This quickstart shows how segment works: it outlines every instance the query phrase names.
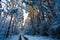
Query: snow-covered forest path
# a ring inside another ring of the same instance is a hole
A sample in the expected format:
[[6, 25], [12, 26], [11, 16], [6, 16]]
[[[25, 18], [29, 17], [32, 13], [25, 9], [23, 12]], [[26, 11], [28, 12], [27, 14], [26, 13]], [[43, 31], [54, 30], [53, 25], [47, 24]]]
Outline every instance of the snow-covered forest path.
[[[49, 38], [51, 37], [41, 36], [35, 36], [27, 35], [23, 35], [27, 38], [29, 39], [27, 40], [55, 40], [57, 39]], [[19, 35], [14, 35], [16, 36], [13, 36], [9, 38], [5, 39], [8, 40], [19, 40]], [[23, 39], [21, 40], [25, 40], [24, 37], [20, 37]]]

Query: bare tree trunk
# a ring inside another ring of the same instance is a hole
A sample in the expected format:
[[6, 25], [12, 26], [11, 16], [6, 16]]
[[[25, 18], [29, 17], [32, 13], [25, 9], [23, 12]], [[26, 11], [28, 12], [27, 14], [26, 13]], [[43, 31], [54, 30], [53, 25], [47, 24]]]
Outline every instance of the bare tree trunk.
[[6, 33], [6, 38], [9, 36], [11, 25], [12, 20], [13, 16], [11, 14], [11, 18], [8, 29]]
[[45, 20], [44, 13], [42, 10], [42, 20]]
[[[1, 0], [0, 1], [0, 8], [2, 8], [1, 1]], [[1, 11], [0, 14], [1, 16]]]
[[31, 18], [31, 23], [33, 29], [33, 18]]

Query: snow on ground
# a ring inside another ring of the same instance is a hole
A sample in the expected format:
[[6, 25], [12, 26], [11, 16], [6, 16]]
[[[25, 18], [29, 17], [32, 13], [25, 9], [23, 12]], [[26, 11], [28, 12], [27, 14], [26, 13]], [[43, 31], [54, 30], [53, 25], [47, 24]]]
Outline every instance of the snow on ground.
[[[56, 40], [54, 39], [49, 37], [43, 36], [34, 36], [26, 35], [24, 36], [28, 38], [28, 40]], [[19, 39], [19, 35], [14, 35], [16, 36], [13, 36], [5, 40], [18, 40]], [[23, 36], [22, 39], [24, 40]]]
[[19, 36], [17, 35], [10, 37], [5, 40], [18, 40], [19, 38]]
[[43, 36], [37, 37], [39, 36], [26, 36], [30, 39], [28, 40], [54, 40], [54, 39], [46, 37], [45, 35], [45, 37]]

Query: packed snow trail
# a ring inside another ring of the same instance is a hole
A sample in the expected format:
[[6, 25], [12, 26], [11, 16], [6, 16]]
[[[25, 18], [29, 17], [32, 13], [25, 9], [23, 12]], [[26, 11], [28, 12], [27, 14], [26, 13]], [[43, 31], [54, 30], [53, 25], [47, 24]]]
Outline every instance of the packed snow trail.
[[[36, 36], [24, 35], [27, 39], [28, 37], [28, 40], [56, 40], [54, 39], [49, 37], [43, 36]], [[5, 40], [19, 40], [19, 35], [15, 35], [15, 36], [10, 37]], [[22, 38], [21, 36], [22, 40], [27, 40], [25, 39], [24, 39], [23, 35]]]

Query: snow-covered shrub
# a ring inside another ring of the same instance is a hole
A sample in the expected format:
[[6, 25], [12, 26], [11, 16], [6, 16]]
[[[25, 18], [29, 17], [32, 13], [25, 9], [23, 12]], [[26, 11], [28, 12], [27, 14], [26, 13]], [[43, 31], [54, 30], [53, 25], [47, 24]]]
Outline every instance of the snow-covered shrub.
[[48, 36], [48, 26], [47, 22], [43, 22], [38, 28], [36, 25], [36, 23], [32, 28], [32, 25], [28, 24], [25, 29], [24, 32], [25, 34], [34, 35], [43, 35]]
[[58, 16], [54, 16], [50, 21], [50, 25], [51, 24], [49, 28], [48, 33], [50, 37], [54, 37], [55, 39], [55, 37], [60, 38], [60, 31], [59, 33], [60, 29], [60, 24], [58, 20], [59, 20], [59, 17]]
[[51, 27], [50, 26], [48, 33], [50, 37], [54, 37], [55, 39], [55, 37], [60, 38], [60, 25], [55, 25]]
[[34, 34], [33, 33], [33, 30], [31, 26], [32, 25], [25, 25], [24, 33], [30, 35]]
[[41, 24], [40, 31], [40, 35], [48, 36], [48, 26], [47, 22], [42, 21], [44, 22]]

